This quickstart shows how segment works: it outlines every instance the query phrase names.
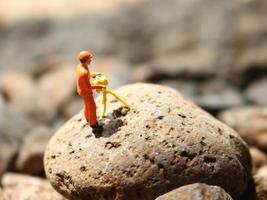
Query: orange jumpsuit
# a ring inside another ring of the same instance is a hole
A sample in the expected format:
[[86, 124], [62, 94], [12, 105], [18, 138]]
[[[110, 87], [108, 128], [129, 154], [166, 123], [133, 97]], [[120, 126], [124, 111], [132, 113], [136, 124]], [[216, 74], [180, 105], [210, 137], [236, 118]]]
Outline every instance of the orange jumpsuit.
[[84, 108], [84, 115], [87, 121], [90, 125], [95, 125], [97, 124], [96, 105], [94, 100], [93, 93], [92, 89], [96, 89], [94, 85], [93, 87], [90, 82], [90, 72], [87, 65], [85, 64], [78, 64], [76, 68], [77, 87], [77, 91], [79, 95], [83, 98], [85, 107]]

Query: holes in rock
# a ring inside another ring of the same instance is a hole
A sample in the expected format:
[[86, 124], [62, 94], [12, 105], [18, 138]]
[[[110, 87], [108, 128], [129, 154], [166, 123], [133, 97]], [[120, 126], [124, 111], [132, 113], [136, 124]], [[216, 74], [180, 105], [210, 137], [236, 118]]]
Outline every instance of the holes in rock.
[[213, 156], [204, 156], [204, 162], [207, 163], [212, 163], [216, 162], [216, 158]]
[[106, 142], [105, 147], [105, 148], [109, 149], [116, 148], [120, 147], [122, 145], [118, 142]]
[[182, 114], [178, 114], [178, 116], [180, 116], [182, 118], [186, 118], [186, 116]]
[[157, 163], [158, 168], [160, 169], [164, 169], [164, 165], [160, 163]]
[[81, 173], [82, 172], [86, 171], [86, 167], [85, 166], [81, 166], [80, 169]]
[[125, 107], [121, 107], [113, 111], [112, 115], [114, 118], [118, 118], [122, 116], [124, 116], [129, 112], [129, 108]]
[[70, 154], [74, 154], [75, 152], [75, 150], [73, 150], [68, 153]]
[[160, 120], [161, 120], [165, 117], [163, 116], [158, 116], [157, 118]]
[[147, 154], [145, 154], [143, 155], [144, 159], [149, 160], [153, 165], [155, 162], [156, 161], [152, 158], [150, 158]]
[[198, 154], [194, 153], [190, 153], [184, 150], [184, 152], [183, 150], [180, 154], [180, 156], [189, 158], [191, 160]]
[[146, 127], [145, 125], [146, 129], [150, 129], [151, 128], [150, 125], [146, 125]]

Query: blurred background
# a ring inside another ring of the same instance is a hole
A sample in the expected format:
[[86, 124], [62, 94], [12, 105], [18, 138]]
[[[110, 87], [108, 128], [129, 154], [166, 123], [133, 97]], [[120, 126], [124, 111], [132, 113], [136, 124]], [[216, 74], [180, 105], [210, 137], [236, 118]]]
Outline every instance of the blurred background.
[[[110, 88], [116, 88], [125, 84], [136, 82], [148, 82], [170, 86], [178, 90], [187, 97], [216, 117], [230, 109], [253, 107], [261, 111], [267, 103], [267, 0], [125, 0], [101, 0], [97, 1], [81, 0], [48, 0], [44, 1], [28, 0], [0, 0], [0, 176], [8, 171], [44, 176], [42, 160], [44, 149], [49, 139], [61, 125], [65, 123], [68, 119], [81, 110], [83, 105], [75, 90], [75, 67], [78, 62], [77, 55], [81, 50], [88, 50], [95, 55], [93, 62], [93, 71], [99, 71], [108, 76], [110, 80]], [[261, 115], [261, 123], [254, 126], [253, 132], [260, 126], [260, 132], [265, 134], [266, 145], [260, 148], [267, 150], [267, 112]], [[249, 121], [250, 117], [243, 119], [243, 125]], [[242, 108], [237, 114], [244, 117]], [[228, 118], [230, 122], [234, 124], [231, 114]]]

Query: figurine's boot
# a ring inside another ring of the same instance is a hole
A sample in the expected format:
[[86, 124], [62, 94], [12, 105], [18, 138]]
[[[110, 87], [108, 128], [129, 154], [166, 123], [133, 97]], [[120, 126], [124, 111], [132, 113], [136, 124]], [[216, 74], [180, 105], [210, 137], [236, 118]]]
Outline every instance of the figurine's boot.
[[103, 126], [98, 124], [94, 124], [96, 125], [91, 125], [91, 128], [93, 129], [92, 132], [96, 135], [94, 136], [99, 136], [97, 137], [101, 136], [101, 135], [103, 131]]

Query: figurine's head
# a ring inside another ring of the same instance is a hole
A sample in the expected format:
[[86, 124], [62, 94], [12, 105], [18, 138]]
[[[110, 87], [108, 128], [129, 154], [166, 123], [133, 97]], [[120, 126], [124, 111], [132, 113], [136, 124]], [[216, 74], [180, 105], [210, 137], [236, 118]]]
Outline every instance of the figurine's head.
[[90, 64], [93, 57], [94, 56], [90, 53], [86, 51], [82, 51], [78, 54], [80, 55], [78, 56], [81, 63], [86, 64]]

